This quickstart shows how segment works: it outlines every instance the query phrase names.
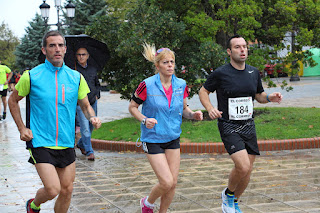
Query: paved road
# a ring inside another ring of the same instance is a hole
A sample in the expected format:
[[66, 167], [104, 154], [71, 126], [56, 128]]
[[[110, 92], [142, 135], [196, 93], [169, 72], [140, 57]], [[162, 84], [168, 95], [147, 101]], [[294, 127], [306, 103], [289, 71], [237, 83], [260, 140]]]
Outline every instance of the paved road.
[[[256, 161], [251, 181], [241, 200], [242, 210], [247, 213], [256, 213], [285, 212], [289, 213], [307, 212], [311, 213], [320, 212], [320, 154], [318, 149], [310, 150], [285, 151], [277, 152], [264, 152]], [[77, 171], [74, 192], [69, 212], [119, 212], [134, 213], [139, 212], [139, 199], [148, 193], [157, 180], [144, 154], [128, 153], [96, 152], [96, 161], [92, 162], [87, 161], [77, 149]], [[213, 154], [207, 155], [198, 155], [182, 154], [181, 166], [176, 195], [170, 208], [170, 212], [181, 213], [196, 212], [200, 213], [213, 212], [220, 212], [220, 192], [226, 187], [228, 175], [233, 164], [226, 154], [220, 155]], [[25, 212], [24, 207], [26, 200], [34, 196], [37, 189], [42, 185], [33, 166], [27, 162], [28, 154], [24, 142], [19, 141], [19, 134], [9, 113], [7, 120], [0, 123], [0, 212], [8, 213]], [[296, 86], [294, 91], [284, 95], [288, 104], [295, 102], [304, 107], [319, 107], [320, 83], [319, 79], [308, 80], [301, 82]], [[127, 116], [127, 110], [128, 102], [119, 100], [119, 95], [114, 95], [107, 93], [103, 93], [99, 106], [99, 115], [106, 121]], [[50, 201], [42, 206], [42, 213], [52, 212], [54, 202]], [[189, 101], [192, 109], [202, 109], [195, 97]], [[24, 109], [23, 101], [20, 108]]]

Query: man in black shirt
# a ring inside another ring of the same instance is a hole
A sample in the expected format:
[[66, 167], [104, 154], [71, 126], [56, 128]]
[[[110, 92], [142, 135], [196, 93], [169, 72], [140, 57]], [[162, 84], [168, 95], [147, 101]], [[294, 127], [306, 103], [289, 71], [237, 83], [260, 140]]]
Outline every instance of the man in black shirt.
[[[246, 188], [249, 182], [251, 173], [256, 155], [260, 155], [258, 147], [255, 126], [253, 118], [253, 103], [254, 99], [261, 103], [276, 102], [280, 103], [282, 99], [281, 93], [275, 92], [268, 95], [264, 91], [261, 80], [259, 70], [245, 63], [248, 55], [247, 42], [241, 36], [235, 35], [228, 40], [228, 45], [227, 52], [230, 57], [230, 63], [222, 66], [212, 72], [199, 92], [200, 101], [208, 112], [211, 119], [218, 119], [218, 125], [221, 137], [224, 145], [235, 165], [229, 176], [228, 187], [222, 191], [222, 211], [225, 213], [241, 213], [238, 203], [239, 198]], [[218, 109], [214, 108], [211, 103], [209, 97], [209, 93], [217, 91]]]
[[[84, 77], [89, 87], [90, 91], [88, 95], [88, 99], [97, 116], [97, 99], [100, 98], [100, 84], [97, 75], [97, 68], [93, 64], [87, 63], [90, 56], [86, 48], [79, 48], [76, 53], [77, 62], [75, 65], [74, 69], [80, 72]], [[81, 106], [77, 106], [77, 119], [80, 124], [81, 137], [77, 143], [77, 147], [81, 150], [82, 154], [86, 155], [88, 160], [94, 160], [95, 158], [94, 153], [91, 142], [91, 135], [93, 130], [93, 126], [85, 117], [80, 107]]]

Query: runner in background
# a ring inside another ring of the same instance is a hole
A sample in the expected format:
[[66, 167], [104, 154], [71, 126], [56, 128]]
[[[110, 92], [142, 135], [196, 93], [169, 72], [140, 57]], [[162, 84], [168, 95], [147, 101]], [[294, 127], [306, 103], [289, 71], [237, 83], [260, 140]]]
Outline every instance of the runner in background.
[[[5, 65], [2, 65], [0, 60], [0, 93], [1, 99], [3, 106], [3, 113], [2, 115], [0, 114], [0, 121], [6, 119], [7, 100], [8, 86], [11, 79], [13, 73], [12, 73], [10, 68]], [[1, 114], [1, 102], [0, 104], [0, 112]]]
[[17, 74], [16, 71], [13, 71], [12, 74], [12, 76], [9, 82], [9, 84], [8, 88], [9, 92], [12, 92], [16, 83]]

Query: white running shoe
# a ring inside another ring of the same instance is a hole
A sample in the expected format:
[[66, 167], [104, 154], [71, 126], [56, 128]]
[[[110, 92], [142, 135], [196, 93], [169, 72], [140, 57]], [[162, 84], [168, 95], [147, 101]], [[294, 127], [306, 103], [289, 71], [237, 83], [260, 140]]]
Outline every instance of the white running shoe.
[[222, 212], [225, 213], [235, 213], [235, 206], [234, 199], [235, 199], [234, 195], [228, 195], [230, 194], [225, 195], [225, 192], [227, 188], [223, 190], [221, 194], [222, 202]]

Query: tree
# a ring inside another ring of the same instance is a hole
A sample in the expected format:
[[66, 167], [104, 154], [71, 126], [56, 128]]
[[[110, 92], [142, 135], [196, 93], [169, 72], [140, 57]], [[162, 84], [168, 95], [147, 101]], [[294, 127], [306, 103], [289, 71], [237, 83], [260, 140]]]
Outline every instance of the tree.
[[[100, 19], [88, 28], [88, 34], [98, 34], [98, 39], [106, 42], [111, 50], [113, 48], [112, 57], [103, 72], [102, 75], [107, 82], [115, 89], [121, 93], [123, 98], [129, 99], [139, 83], [144, 79], [154, 74], [154, 70], [153, 65], [145, 60], [141, 54], [143, 50], [142, 45], [144, 41], [153, 44], [158, 48], [167, 47], [173, 50], [176, 54], [176, 75], [186, 80], [191, 89], [191, 96], [196, 93], [201, 83], [196, 79], [205, 75], [205, 69], [208, 73], [211, 68], [215, 68], [224, 62], [224, 54], [221, 47], [211, 41], [205, 41], [202, 43], [194, 39], [185, 33], [185, 25], [182, 21], [178, 20], [177, 15], [172, 11], [162, 11], [160, 5], [155, 2], [146, 0], [139, 0], [137, 6], [128, 12], [124, 22], [119, 22], [113, 18], [106, 18]], [[182, 67], [186, 67], [186, 72], [182, 72]]]
[[[299, 60], [305, 61], [307, 54], [302, 53], [302, 47], [307, 46], [319, 46], [319, 42], [320, 2], [312, 0], [263, 0], [259, 1], [247, 0], [218, 1], [214, 0], [202, 0], [201, 2], [207, 15], [212, 18], [216, 26], [215, 30], [217, 33], [215, 34], [216, 42], [224, 46], [226, 38], [230, 35], [235, 34], [240, 34], [250, 41], [257, 41], [258, 47], [265, 48], [270, 48], [270, 51], [263, 51], [264, 56], [260, 57], [252, 57], [258, 61], [251, 60], [252, 63], [261, 62], [262, 57], [266, 59], [264, 65], [269, 57], [278, 57], [269, 53], [271, 52], [275, 53], [278, 50], [286, 48], [291, 50], [291, 54], [283, 58], [277, 58], [284, 62], [283, 64], [290, 64], [289, 74], [293, 75], [297, 72], [296, 65], [292, 66], [293, 63]], [[287, 38], [288, 32], [291, 32], [291, 46], [284, 46], [283, 40]], [[222, 23], [223, 28], [219, 28], [218, 21]], [[256, 47], [254, 51], [259, 51]], [[258, 54], [262, 54], [261, 50]]]
[[108, 0], [107, 11], [108, 15], [119, 20], [117, 21], [124, 21], [126, 16], [127, 12], [137, 6], [137, 0], [133, 0], [129, 1], [125, 0]]
[[[309, 45], [315, 46], [319, 45], [319, 13], [319, 1], [311, 0], [228, 0], [197, 0], [193, 1], [183, 0], [173, 3], [168, 0], [141, 0], [135, 1], [129, 6], [123, 6], [123, 1], [113, 1], [108, 8], [109, 13], [99, 18], [87, 28], [87, 32], [92, 36], [107, 43], [112, 52], [112, 57], [101, 75], [114, 88], [121, 93], [123, 98], [129, 98], [134, 88], [140, 80], [153, 74], [153, 68], [141, 55], [142, 49], [141, 45], [143, 41], [155, 43], [156, 47], [169, 47], [175, 51], [177, 64], [176, 75], [184, 78], [192, 88], [191, 95], [195, 93], [201, 84], [200, 78], [204, 78], [213, 69], [227, 61], [225, 50], [228, 37], [238, 33], [247, 40], [256, 44], [255, 48], [251, 48], [248, 63], [258, 67], [262, 72], [269, 59], [275, 59], [277, 50], [285, 48], [300, 50], [302, 46]], [[289, 47], [284, 46], [283, 41], [286, 37], [288, 32], [293, 32], [294, 38], [293, 42]], [[182, 67], [186, 68], [184, 74], [180, 72]], [[120, 11], [127, 11], [125, 18]], [[275, 85], [269, 80], [270, 86]], [[311, 13], [311, 17], [304, 15]], [[283, 59], [286, 63], [290, 62]]]
[[26, 33], [22, 39], [21, 44], [17, 46], [15, 53], [16, 57], [16, 63], [19, 69], [23, 70], [27, 68], [31, 69], [39, 64], [39, 62], [38, 58], [41, 52], [41, 46], [42, 38], [44, 35], [46, 31], [48, 31], [49, 27], [46, 27], [44, 22], [42, 18], [39, 14], [36, 14], [34, 19], [30, 22], [28, 23], [31, 25], [26, 28]]
[[254, 33], [254, 35], [260, 45], [260, 43], [271, 46], [275, 45], [279, 45], [281, 41], [285, 38], [286, 33], [290, 30], [290, 25], [295, 19], [295, 11], [290, 7], [286, 6], [286, 2], [277, 0], [261, 0], [258, 4], [261, 9], [262, 7], [262, 15], [256, 19], [261, 25], [261, 27], [257, 29]]
[[8, 25], [3, 22], [2, 22], [0, 26], [0, 48], [1, 52], [0, 57], [0, 61], [8, 66], [13, 69], [15, 69], [15, 57], [13, 53], [15, 49], [15, 47], [19, 44], [19, 40], [13, 33], [10, 29]]
[[[64, 34], [76, 35], [81, 34], [85, 34], [86, 27], [91, 25], [91, 23], [97, 19], [99, 17], [106, 14], [107, 9], [107, 5], [105, 0], [72, 0], [71, 2], [75, 4], [76, 6], [75, 13], [75, 17], [71, 20], [67, 20], [69, 19], [65, 18], [66, 22], [70, 24], [70, 27], [64, 29], [66, 33]], [[66, 13], [65, 16], [66, 18]]]
[[210, 36], [215, 42], [219, 44], [224, 48], [226, 47], [227, 38], [235, 34], [240, 34], [247, 39], [254, 40], [253, 32], [262, 25], [256, 19], [262, 15], [261, 10], [259, 6], [256, 1], [252, 0], [218, 0], [200, 0], [197, 8], [192, 7], [184, 18], [184, 20], [190, 28], [190, 32], [195, 35], [202, 31], [206, 34]]
[[[278, 46], [278, 48], [287, 48], [291, 53], [283, 57], [278, 58], [285, 64], [289, 65], [289, 69], [286, 70], [291, 77], [290, 80], [301, 80], [297, 74], [299, 71], [297, 61], [302, 61], [302, 63], [308, 61], [311, 66], [315, 66], [316, 65], [310, 56], [308, 51], [303, 52], [302, 49], [306, 46], [319, 46], [319, 34], [320, 14], [320, 2], [311, 0], [292, 0], [288, 1], [280, 0], [273, 0], [271, 1], [267, 0], [262, 3], [265, 5], [260, 22], [262, 23], [262, 28], [256, 31], [256, 36], [258, 40], [265, 44]], [[291, 40], [291, 44], [285, 47], [282, 42], [283, 40], [289, 38]]]

